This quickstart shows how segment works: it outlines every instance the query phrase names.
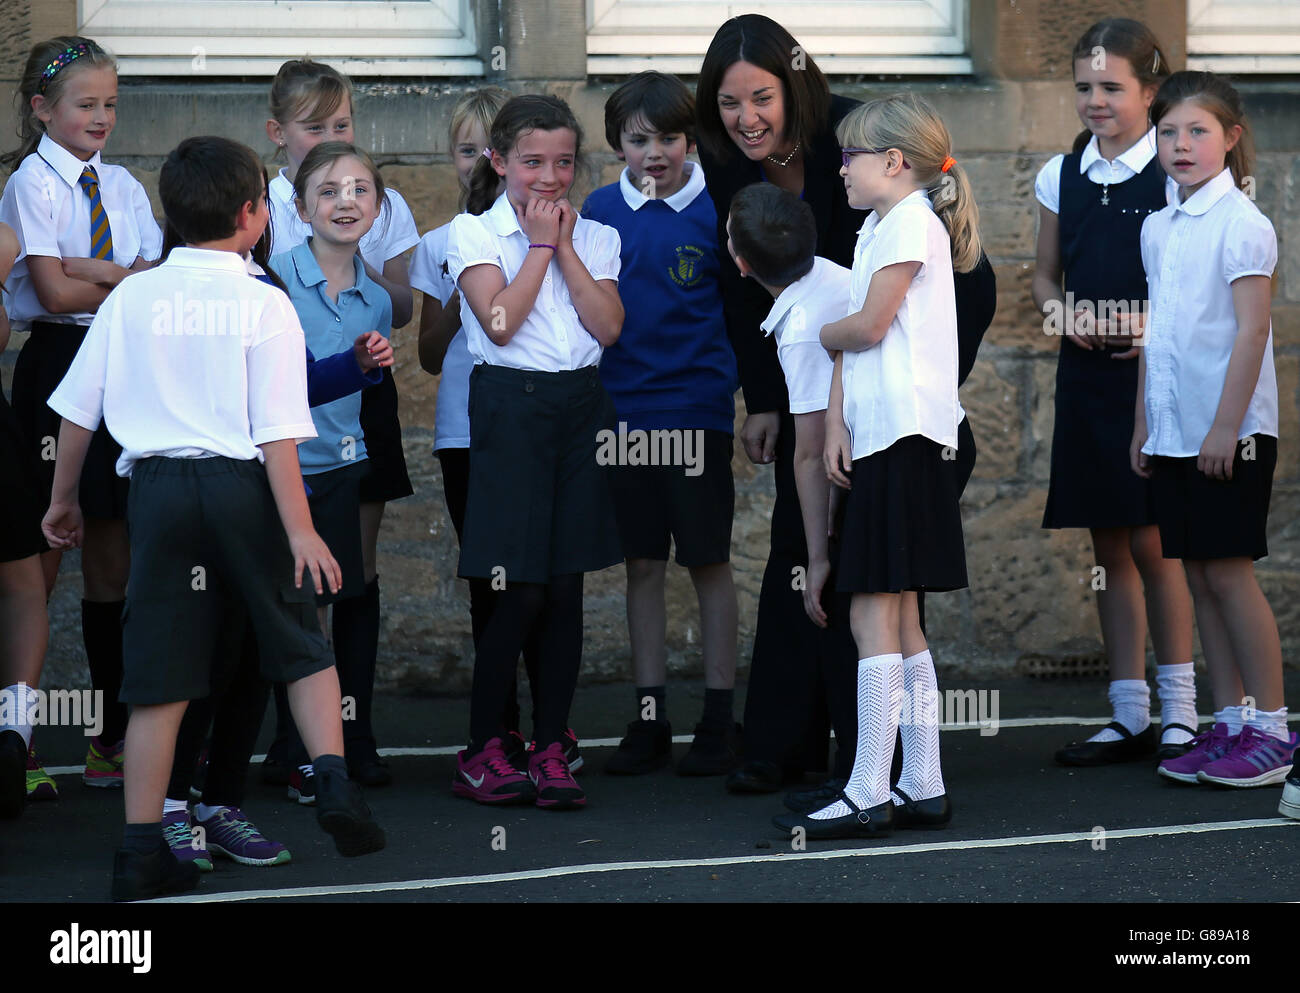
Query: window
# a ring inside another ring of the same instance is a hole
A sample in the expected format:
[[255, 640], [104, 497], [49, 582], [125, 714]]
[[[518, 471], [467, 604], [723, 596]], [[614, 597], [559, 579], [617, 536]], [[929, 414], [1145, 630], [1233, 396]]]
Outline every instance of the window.
[[1295, 0], [1188, 0], [1187, 68], [1237, 74], [1254, 73], [1294, 73], [1300, 70], [1300, 4]]

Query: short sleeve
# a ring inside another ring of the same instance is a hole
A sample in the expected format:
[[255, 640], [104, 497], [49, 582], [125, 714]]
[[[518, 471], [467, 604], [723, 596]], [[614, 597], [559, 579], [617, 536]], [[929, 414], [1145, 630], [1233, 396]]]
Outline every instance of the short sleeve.
[[1062, 164], [1064, 160], [1064, 155], [1058, 154], [1050, 159], [1037, 174], [1035, 181], [1035, 196], [1039, 203], [1055, 214], [1059, 214], [1059, 206]]
[[48, 400], [48, 405], [63, 418], [91, 431], [96, 430], [102, 421], [110, 332], [119, 312], [117, 294], [115, 290], [100, 307], [90, 326], [84, 339], [63, 379]]
[[163, 242], [163, 234], [154, 216], [152, 206], [145, 188], [137, 181], [133, 181], [131, 187], [131, 212], [139, 234], [139, 256], [149, 262], [156, 262], [161, 254]]
[[0, 218], [14, 228], [20, 243], [19, 260], [31, 255], [60, 258], [62, 254], [58, 244], [58, 230], [54, 215], [56, 211], [57, 187], [62, 182], [49, 173], [42, 173], [36, 169], [24, 169], [20, 167], [9, 179], [4, 191], [3, 203], [0, 207]]
[[589, 235], [586, 241], [586, 252], [583, 261], [594, 280], [610, 279], [617, 280], [621, 269], [621, 240], [618, 230], [611, 226], [591, 222], [594, 229]]
[[826, 409], [829, 401], [834, 365], [825, 348], [815, 341], [797, 341], [779, 346], [778, 353], [786, 380], [789, 397], [789, 409], [792, 414], [810, 413]]
[[483, 221], [477, 216], [465, 213], [454, 218], [450, 223], [447, 241], [447, 255], [448, 273], [453, 282], [457, 283], [461, 274], [467, 269], [480, 264], [490, 264], [496, 266], [504, 271], [499, 246], [495, 237], [487, 230]]
[[386, 262], [402, 254], [419, 242], [420, 238], [412, 212], [402, 196], [396, 190], [386, 189], [385, 206], [389, 209], [375, 222], [380, 225], [387, 225], [382, 229], [383, 236], [381, 265], [375, 267], [382, 270], [382, 262]]
[[933, 224], [937, 219], [929, 207], [922, 203], [906, 205], [892, 223], [883, 223], [878, 226], [875, 241], [870, 250], [870, 274], [874, 273], [890, 265], [907, 262], [925, 263], [931, 254], [928, 249], [933, 230]]
[[308, 405], [305, 340], [300, 323], [287, 297], [278, 290], [270, 289], [264, 298], [259, 320], [247, 353], [248, 415], [252, 442], [256, 445], [292, 438], [299, 441], [317, 437]]
[[1239, 214], [1227, 223], [1224, 235], [1223, 260], [1223, 276], [1230, 283], [1242, 277], [1259, 275], [1271, 276], [1277, 264], [1277, 242], [1272, 223], [1256, 210]]
[[416, 246], [412, 258], [409, 272], [411, 287], [435, 298], [444, 306], [455, 291], [455, 284], [451, 279], [447, 268], [446, 251], [450, 223], [424, 235]]

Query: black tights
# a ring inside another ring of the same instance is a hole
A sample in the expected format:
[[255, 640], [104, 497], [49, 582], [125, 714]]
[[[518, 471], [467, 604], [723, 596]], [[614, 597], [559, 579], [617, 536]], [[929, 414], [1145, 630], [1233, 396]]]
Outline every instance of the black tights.
[[490, 739], [503, 735], [502, 719], [503, 705], [512, 685], [520, 652], [531, 637], [537, 638], [537, 679], [533, 687], [535, 718], [534, 736], [539, 750], [561, 740], [566, 727], [581, 662], [583, 626], [582, 608], [583, 573], [554, 576], [548, 584], [511, 583], [497, 596], [493, 612], [479, 639], [474, 668], [470, 724], [471, 754], [479, 752]]

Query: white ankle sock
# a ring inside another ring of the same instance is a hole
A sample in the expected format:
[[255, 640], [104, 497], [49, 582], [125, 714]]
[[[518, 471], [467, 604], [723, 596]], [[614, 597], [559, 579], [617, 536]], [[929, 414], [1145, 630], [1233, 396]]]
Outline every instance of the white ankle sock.
[[[889, 775], [902, 700], [903, 668], [901, 653], [893, 653], [860, 660], [858, 666], [858, 737], [854, 765], [844, 793], [860, 809], [868, 809], [890, 800]], [[827, 807], [807, 815], [813, 819], [828, 819], [847, 815], [852, 811], [841, 801], [836, 801]]]
[[4, 688], [2, 692], [5, 706], [0, 710], [4, 715], [4, 719], [0, 719], [0, 728], [16, 731], [23, 739], [25, 747], [30, 748], [33, 728], [27, 719], [32, 704], [37, 697], [36, 689], [24, 683], [17, 683]]
[[175, 812], [188, 810], [188, 803], [183, 800], [174, 800], [170, 798], [164, 798], [163, 813], [164, 815]]
[[1161, 708], [1161, 744], [1184, 744], [1195, 736], [1179, 728], [1171, 728], [1170, 724], [1179, 723], [1196, 730], [1198, 720], [1195, 701], [1195, 685], [1193, 664], [1157, 665], [1157, 687]]
[[1226, 707], [1214, 714], [1215, 723], [1222, 723], [1226, 725], [1230, 735], [1240, 734], [1244, 721], [1243, 716], [1244, 706], [1237, 705]]
[[[923, 800], [941, 796], [945, 793], [940, 760], [938, 687], [931, 652], [927, 649], [903, 660], [903, 705], [900, 726], [903, 745], [903, 765], [898, 786], [911, 800]], [[902, 798], [895, 798], [898, 804]]]
[[1252, 718], [1247, 723], [1261, 733], [1269, 735], [1284, 742], [1290, 742], [1290, 733], [1287, 723], [1288, 710], [1285, 706], [1276, 711], [1268, 712], [1256, 710]]
[[[1150, 691], [1145, 680], [1112, 680], [1109, 685], [1108, 695], [1113, 709], [1113, 720], [1123, 725], [1133, 734], [1139, 734], [1150, 725]], [[1105, 728], [1091, 737], [1089, 741], [1103, 742], [1121, 740], [1123, 736], [1113, 729]]]

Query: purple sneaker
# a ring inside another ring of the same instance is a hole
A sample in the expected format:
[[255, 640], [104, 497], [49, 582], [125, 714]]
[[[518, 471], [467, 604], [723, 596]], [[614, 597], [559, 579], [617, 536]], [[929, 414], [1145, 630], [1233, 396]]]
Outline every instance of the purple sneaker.
[[181, 863], [192, 863], [202, 872], [210, 872], [214, 869], [211, 856], [204, 843], [202, 834], [196, 835], [192, 828], [188, 811], [175, 811], [164, 815], [162, 821], [164, 839], [174, 857]]
[[1198, 781], [1225, 786], [1243, 788], [1274, 785], [1284, 782], [1291, 770], [1293, 754], [1297, 747], [1297, 733], [1291, 732], [1286, 741], [1282, 741], [1247, 724], [1233, 747], [1225, 756], [1202, 767], [1198, 774]]
[[217, 807], [214, 816], [198, 823], [206, 833], [208, 847], [212, 853], [224, 856], [244, 865], [267, 866], [291, 862], [291, 854], [284, 845], [266, 838], [245, 816], [238, 807]]
[[1202, 767], [1223, 757], [1236, 744], [1238, 736], [1229, 734], [1227, 724], [1217, 723], [1209, 731], [1201, 733], [1189, 743], [1189, 750], [1183, 755], [1163, 761], [1159, 765], [1157, 771], [1159, 775], [1181, 782], [1194, 784], [1198, 782], [1198, 773]]
[[504, 751], [502, 738], [492, 738], [477, 755], [470, 756], [465, 749], [458, 753], [456, 775], [452, 788], [454, 794], [467, 797], [484, 804], [526, 803], [534, 800], [536, 796], [532, 781], [511, 764]]

